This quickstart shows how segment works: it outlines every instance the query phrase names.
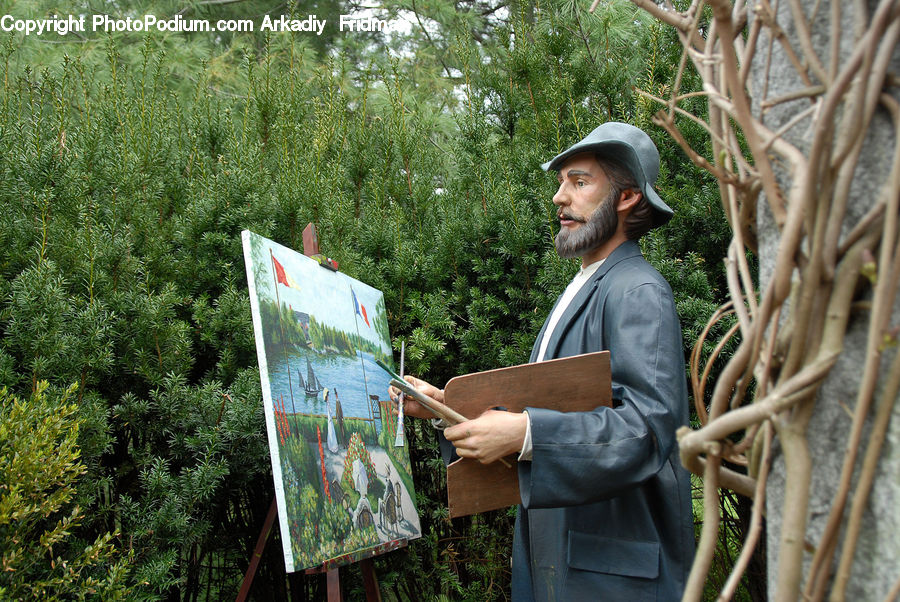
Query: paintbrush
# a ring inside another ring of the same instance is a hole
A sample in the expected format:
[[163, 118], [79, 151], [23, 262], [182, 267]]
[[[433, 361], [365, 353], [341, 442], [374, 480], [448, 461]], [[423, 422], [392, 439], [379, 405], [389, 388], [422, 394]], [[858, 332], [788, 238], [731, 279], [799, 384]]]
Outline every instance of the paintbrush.
[[[436, 416], [451, 425], [459, 424], [468, 420], [467, 418], [449, 407], [420, 392], [407, 382], [393, 377], [389, 384], [398, 388], [401, 392], [411, 396], [421, 405], [430, 411]], [[505, 465], [506, 467], [511, 468], [511, 464], [501, 457], [498, 461]]]
[[[394, 445], [396, 447], [401, 447], [405, 446], [404, 417], [404, 393], [401, 392], [398, 399], [398, 417], [397, 430]], [[400, 380], [403, 380], [405, 356], [405, 341], [401, 341], [400, 369]]]

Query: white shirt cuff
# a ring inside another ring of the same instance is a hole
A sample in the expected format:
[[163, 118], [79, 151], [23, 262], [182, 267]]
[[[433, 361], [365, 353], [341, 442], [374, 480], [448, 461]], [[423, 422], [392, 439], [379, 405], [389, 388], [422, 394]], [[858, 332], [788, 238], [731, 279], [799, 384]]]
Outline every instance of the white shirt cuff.
[[531, 424], [530, 417], [527, 411], [524, 412], [527, 419], [526, 431], [522, 447], [517, 461], [528, 461], [532, 460], [532, 447]]

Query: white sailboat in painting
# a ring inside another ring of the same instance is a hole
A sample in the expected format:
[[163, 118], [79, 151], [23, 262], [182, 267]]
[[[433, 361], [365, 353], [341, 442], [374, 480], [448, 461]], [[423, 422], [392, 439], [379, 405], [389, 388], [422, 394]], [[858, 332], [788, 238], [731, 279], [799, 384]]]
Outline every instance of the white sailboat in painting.
[[321, 383], [316, 376], [308, 358], [306, 359], [307, 367], [307, 379], [305, 382], [298, 368], [297, 373], [300, 388], [305, 390], [305, 394], [309, 397], [314, 397], [324, 389]]

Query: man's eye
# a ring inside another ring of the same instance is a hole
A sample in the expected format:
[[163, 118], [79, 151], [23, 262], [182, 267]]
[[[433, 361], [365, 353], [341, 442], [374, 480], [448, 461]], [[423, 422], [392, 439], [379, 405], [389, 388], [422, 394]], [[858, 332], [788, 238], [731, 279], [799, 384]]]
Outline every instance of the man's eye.
[[576, 184], [580, 189], [580, 187], [584, 187], [586, 184], [586, 182], [582, 180], [578, 180], [576, 183]]

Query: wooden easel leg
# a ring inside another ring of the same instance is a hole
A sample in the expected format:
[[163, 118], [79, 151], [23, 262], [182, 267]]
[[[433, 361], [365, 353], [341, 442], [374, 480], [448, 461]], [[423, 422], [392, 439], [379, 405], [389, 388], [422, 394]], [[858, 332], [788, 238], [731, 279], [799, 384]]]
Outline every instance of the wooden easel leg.
[[360, 561], [360, 566], [363, 576], [367, 602], [381, 602], [382, 599], [375, 574], [373, 558], [367, 558]]
[[235, 602], [243, 602], [247, 597], [258, 567], [261, 556], [265, 548], [266, 542], [271, 530], [277, 515], [277, 500], [273, 498], [269, 511], [259, 535], [255, 549]]
[[328, 602], [341, 602], [342, 600], [339, 573], [339, 568], [329, 569], [326, 573], [327, 593], [327, 598]]

